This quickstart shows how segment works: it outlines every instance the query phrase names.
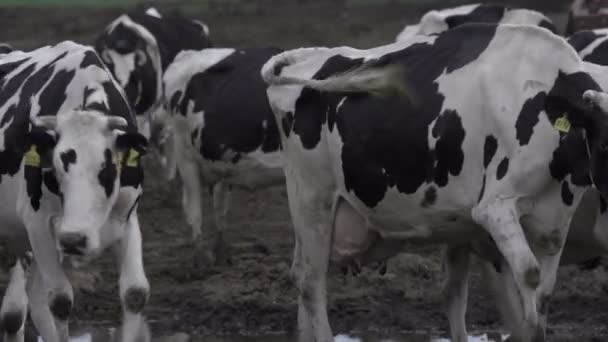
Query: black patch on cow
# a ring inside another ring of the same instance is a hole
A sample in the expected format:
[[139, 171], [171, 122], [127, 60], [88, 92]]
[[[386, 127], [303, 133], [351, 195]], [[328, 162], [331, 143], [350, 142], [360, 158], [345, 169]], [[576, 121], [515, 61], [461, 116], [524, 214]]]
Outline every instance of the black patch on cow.
[[546, 19], [544, 19], [537, 25], [540, 27], [542, 27], [554, 33], [557, 33], [557, 29], [554, 24], [550, 21]]
[[24, 168], [24, 176], [26, 183], [26, 191], [30, 199], [30, 203], [33, 209], [37, 212], [40, 208], [40, 202], [42, 195], [42, 171], [40, 167], [26, 166]]
[[526, 100], [517, 119], [515, 124], [516, 132], [516, 137], [519, 142], [520, 146], [527, 145], [531, 139], [535, 125], [539, 122], [539, 115], [544, 110], [546, 94], [545, 92], [541, 92], [532, 98]]
[[585, 30], [583, 31], [579, 31], [573, 34], [567, 39], [569, 44], [578, 52], [580, 52], [586, 48], [597, 39], [605, 36], [606, 35], [596, 33], [590, 30]]
[[70, 315], [72, 308], [72, 300], [65, 294], [57, 294], [53, 300], [50, 305], [50, 309], [55, 317], [62, 321], [67, 321]]
[[499, 164], [498, 163], [496, 174], [497, 180], [501, 180], [506, 174], [508, 170], [509, 163], [509, 159], [506, 157], [504, 158], [503, 158]]
[[484, 158], [483, 165], [484, 163], [484, 168], [487, 168], [492, 160], [497, 150], [498, 146], [498, 145], [497, 141], [495, 137], [491, 135], [487, 135], [484, 144]]
[[188, 116], [189, 103], [194, 102], [193, 113], [204, 112], [204, 124], [200, 132], [200, 153], [207, 160], [222, 160], [226, 155], [250, 153], [261, 148], [265, 153], [279, 150], [280, 140], [278, 128], [266, 94], [267, 85], [262, 79], [259, 71], [266, 61], [281, 50], [273, 48], [239, 50], [202, 72], [193, 75], [188, 83], [183, 95], [169, 94], [172, 111]]
[[46, 115], [51, 115], [55, 116], [67, 97], [66, 91], [67, 87], [72, 80], [77, 70], [72, 70], [68, 71], [64, 70], [59, 70], [53, 77], [49, 83], [42, 92], [39, 99], [40, 112]]
[[608, 65], [608, 39], [604, 38], [603, 42], [599, 43], [593, 50], [590, 54], [586, 55], [583, 59], [584, 61], [600, 65], [604, 65], [604, 66]]
[[485, 191], [486, 183], [486, 175], [484, 174], [482, 182], [482, 186], [480, 191], [478, 199], [478, 203], [481, 202], [482, 199]]
[[469, 23], [498, 23], [503, 17], [507, 9], [506, 7], [501, 5], [485, 4], [481, 4], [468, 14], [458, 15], [452, 15], [445, 18], [445, 21], [450, 29], [462, 25]]
[[281, 120], [282, 128], [286, 137], [290, 137], [289, 136], [293, 127], [294, 117], [292, 112], [287, 112]]
[[435, 174], [435, 183], [441, 187], [447, 185], [448, 181], [448, 174], [456, 176], [461, 172], [464, 159], [464, 153], [461, 146], [464, 140], [465, 134], [461, 119], [457, 112], [452, 110], [447, 110], [438, 119], [432, 131], [433, 137], [438, 139], [435, 146], [435, 155], [436, 159]]
[[[174, 109], [178, 108], [182, 95], [182, 91], [176, 91], [171, 97], [171, 99], [169, 103], [170, 107], [170, 108]], [[182, 113], [182, 115], [185, 115], [185, 113]]]
[[[103, 88], [108, 100], [105, 113], [117, 116], [123, 117], [127, 121], [128, 125], [125, 131], [130, 132], [137, 132], [137, 124], [134, 116], [127, 102], [125, 101], [123, 96], [111, 80], [102, 83]], [[95, 109], [95, 103], [92, 103], [90, 109]], [[87, 109], [89, 109], [87, 105]]]
[[84, 57], [80, 65], [81, 70], [82, 69], [86, 68], [91, 65], [97, 66], [102, 65], [102, 62], [94, 51], [87, 51], [84, 53]]
[[144, 172], [143, 168], [141, 164], [141, 154], [137, 158], [137, 166], [130, 166], [126, 164], [129, 151], [123, 155], [121, 174], [120, 175], [120, 187], [131, 187], [138, 188], [142, 186], [144, 179]]
[[565, 182], [562, 182], [561, 193], [562, 200], [566, 205], [571, 206], [573, 202], [573, 195], [569, 187], [569, 183], [567, 181], [563, 181]]
[[421, 203], [421, 206], [426, 208], [432, 205], [436, 202], [437, 196], [437, 191], [435, 187], [431, 186], [425, 192], [424, 197]]
[[194, 146], [197, 138], [199, 134], [199, 128], [195, 128], [191, 133], [191, 144]]
[[69, 165], [72, 164], [76, 163], [76, 159], [77, 157], [76, 153], [74, 149], [67, 149], [69, 150], [60, 153], [60, 158], [62, 162], [64, 171], [67, 173], [69, 170]]
[[3, 313], [2, 318], [2, 327], [6, 335], [13, 335], [17, 333], [21, 328], [25, 322], [23, 321], [26, 316], [24, 312], [18, 311], [11, 311], [6, 313]]
[[[466, 25], [445, 32], [438, 36], [434, 43], [418, 43], [381, 57], [375, 64], [392, 63], [404, 66], [408, 71], [408, 82], [416, 85], [417, 97], [416, 105], [398, 97], [378, 97], [362, 94], [340, 94], [323, 94], [305, 87], [296, 102], [295, 120], [293, 133], [299, 135], [305, 149], [315, 148], [319, 142], [323, 123], [334, 115], [337, 129], [343, 141], [341, 155], [346, 189], [351, 191], [369, 207], [377, 205], [389, 187], [395, 187], [400, 193], [413, 194], [424, 184], [434, 181], [439, 187], [447, 184], [449, 175], [457, 175], [461, 172], [464, 155], [461, 147], [465, 134], [459, 113], [449, 110], [442, 112], [444, 97], [438, 90], [438, 84], [433, 81], [444, 73], [456, 70], [474, 61], [486, 48], [494, 36], [496, 27], [491, 25]], [[361, 61], [335, 55], [323, 65], [313, 78], [320, 79], [356, 67]], [[436, 146], [429, 146], [428, 138], [431, 128], [437, 140]]]
[[43, 170], [43, 180], [44, 184], [48, 190], [52, 193], [61, 197], [63, 196], [60, 190], [58, 182], [54, 172], [49, 170], [45, 170], [44, 172]]
[[105, 159], [101, 166], [101, 169], [98, 174], [98, 178], [99, 182], [104, 189], [107, 197], [110, 197], [113, 191], [114, 187], [114, 183], [116, 179], [117, 175], [117, 171], [116, 166], [113, 162], [112, 150], [108, 149], [104, 149], [104, 157]]

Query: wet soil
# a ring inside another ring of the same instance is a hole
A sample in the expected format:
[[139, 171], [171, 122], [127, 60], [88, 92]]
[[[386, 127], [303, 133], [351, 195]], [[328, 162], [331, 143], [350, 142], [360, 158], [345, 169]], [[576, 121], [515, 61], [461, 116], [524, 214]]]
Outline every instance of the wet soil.
[[[147, 189], [139, 210], [144, 240], [144, 254], [146, 269], [152, 288], [151, 298], [145, 312], [154, 332], [163, 335], [182, 330], [194, 335], [259, 335], [294, 332], [296, 322], [296, 293], [288, 275], [293, 242], [285, 188], [280, 186], [255, 192], [234, 190], [227, 237], [234, 250], [233, 265], [201, 273], [192, 267], [191, 233], [181, 214], [179, 183], [163, 184], [152, 179], [147, 182]], [[448, 325], [443, 312], [440, 292], [442, 280], [439, 246], [410, 245], [403, 254], [391, 260], [386, 276], [366, 271], [359, 278], [347, 279], [337, 273], [331, 273], [328, 292], [330, 321], [336, 333], [356, 331], [387, 334], [405, 331], [418, 331], [425, 335], [444, 335]], [[424, 9], [393, 5], [351, 9], [342, 6], [339, 2], [274, 1], [273, 5], [244, 15], [237, 10], [214, 13], [187, 13], [208, 23], [216, 46], [249, 46], [272, 45], [287, 47], [349, 45], [357, 47], [369, 47], [392, 41], [405, 23], [419, 16]], [[560, 269], [557, 290], [551, 306], [551, 340], [606, 340], [608, 333], [608, 274], [602, 266], [592, 271], [580, 271], [575, 265]], [[67, 39], [90, 43], [108, 22], [120, 14], [122, 10], [26, 9], [0, 9], [0, 41], [12, 43], [16, 48], [29, 49]], [[121, 313], [117, 292], [117, 269], [110, 255], [106, 255], [79, 276], [73, 320], [78, 325], [113, 326], [119, 322]], [[489, 294], [476, 274], [471, 280], [468, 319], [469, 330], [484, 331], [502, 328]], [[205, 226], [212, 225], [209, 197], [204, 202]], [[254, 239], [261, 239], [267, 248], [267, 252], [251, 247]]]

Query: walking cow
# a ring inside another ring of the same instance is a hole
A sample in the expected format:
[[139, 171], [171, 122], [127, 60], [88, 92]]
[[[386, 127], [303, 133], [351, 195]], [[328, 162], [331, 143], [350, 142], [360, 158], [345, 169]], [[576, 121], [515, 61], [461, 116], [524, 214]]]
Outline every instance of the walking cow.
[[[148, 297], [149, 285], [143, 268], [141, 235], [137, 214], [137, 204], [142, 192], [143, 172], [138, 159], [145, 153], [146, 141], [137, 131], [136, 121], [122, 92], [93, 49], [69, 41], [27, 52], [14, 51], [0, 56], [0, 203], [0, 224], [4, 230], [27, 230], [34, 260], [31, 271], [31, 282], [28, 286], [28, 301], [2, 307], [2, 314], [16, 332], [27, 316], [20, 310], [9, 310], [29, 304], [32, 320], [43, 339], [48, 342], [68, 342], [68, 324], [74, 293], [61, 264], [82, 265], [110, 247], [114, 250], [120, 275], [119, 288], [123, 309], [125, 327], [138, 326], [143, 319], [142, 312]], [[133, 337], [127, 327], [123, 341], [132, 341]], [[17, 281], [15, 286], [8, 291], [23, 289], [23, 284]], [[17, 263], [15, 272], [21, 272]]]
[[[361, 238], [359, 254], [373, 254], [392, 241], [412, 238], [457, 244], [489, 232], [510, 268], [524, 314], [520, 340], [544, 339], [543, 307], [554, 286], [559, 259], [573, 213], [584, 191], [593, 184], [604, 195], [608, 194], [606, 171], [608, 140], [608, 96], [601, 91], [599, 69], [588, 70], [569, 43], [545, 29], [529, 26], [468, 24], [432, 37], [416, 36], [403, 42], [369, 50], [312, 48], [289, 51], [272, 58], [261, 70], [269, 85], [268, 96], [281, 132], [288, 194], [296, 241], [292, 268], [300, 294], [298, 318], [301, 341], [327, 342], [333, 339], [326, 312], [326, 275], [332, 241], [349, 232]], [[522, 224], [526, 229], [531, 244], [527, 243]]]

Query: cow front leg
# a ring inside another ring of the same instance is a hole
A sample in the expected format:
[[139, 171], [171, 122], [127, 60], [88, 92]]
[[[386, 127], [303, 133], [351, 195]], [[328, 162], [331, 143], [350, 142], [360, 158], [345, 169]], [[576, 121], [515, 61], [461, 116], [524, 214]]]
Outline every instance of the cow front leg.
[[470, 250], [469, 245], [447, 245], [444, 251], [444, 263], [446, 278], [443, 290], [447, 308], [448, 319], [450, 328], [451, 337], [454, 342], [464, 342], [468, 341], [468, 337], [466, 329], [466, 314], [468, 294], [469, 265], [470, 259]]
[[484, 201], [472, 210], [472, 217], [479, 224], [491, 235], [501, 253], [511, 268], [515, 283], [520, 294], [523, 306], [523, 320], [522, 325], [524, 334], [522, 338], [523, 341], [531, 341], [535, 339], [539, 323], [537, 308], [536, 292], [541, 280], [540, 267], [528, 244], [519, 220], [515, 203], [516, 199], [496, 199], [489, 201]]
[[149, 284], [144, 270], [142, 250], [142, 238], [137, 215], [134, 211], [130, 216], [125, 227], [124, 236], [118, 245], [114, 248], [117, 258], [120, 271], [119, 284], [119, 290], [123, 312], [123, 322], [120, 339], [121, 342], [131, 342], [136, 341], [141, 331], [141, 327], [145, 324], [143, 315], [143, 311], [148, 300], [149, 294]]
[[24, 342], [24, 328], [27, 317], [28, 297], [26, 291], [26, 274], [21, 262], [18, 258], [15, 264], [10, 271], [10, 279], [2, 303], [0, 310], [0, 320], [4, 329], [4, 337], [3, 341], [10, 342]]
[[[24, 219], [33, 253], [33, 258], [35, 262], [37, 276], [34, 276], [34, 282], [36, 286], [35, 296], [46, 296], [46, 299], [36, 298], [36, 301], [48, 306], [52, 315], [55, 327], [54, 331], [50, 329], [44, 329], [50, 335], [46, 336], [40, 331], [43, 340], [49, 342], [53, 341], [68, 342], [69, 338], [68, 320], [71, 313], [73, 302], [73, 290], [71, 285], [60, 262], [59, 256], [54, 237], [52, 233], [53, 225], [50, 218], [46, 218], [40, 215], [34, 214], [28, 216]], [[31, 301], [34, 302], [34, 295], [30, 295]], [[33, 308], [31, 302], [30, 306], [32, 311], [37, 310]], [[44, 312], [42, 316], [47, 315]], [[39, 310], [47, 310], [43, 308]]]
[[208, 241], [208, 244], [204, 247], [213, 251], [212, 259], [214, 259], [216, 265], [227, 265], [231, 263], [231, 257], [230, 248], [224, 239], [227, 228], [227, 217], [229, 209], [231, 190], [227, 185], [222, 182], [219, 182], [214, 185], [212, 190], [213, 196], [213, 206], [216, 229], [205, 234], [204, 241]]
[[318, 196], [305, 187], [300, 187], [295, 184], [288, 182], [287, 186], [289, 199], [289, 204], [294, 226], [296, 245], [295, 257], [293, 266], [294, 280], [299, 291], [298, 308], [299, 340], [303, 342], [327, 342], [334, 341], [329, 323], [326, 309], [327, 301], [326, 291], [327, 275], [332, 237], [332, 200], [323, 196]]

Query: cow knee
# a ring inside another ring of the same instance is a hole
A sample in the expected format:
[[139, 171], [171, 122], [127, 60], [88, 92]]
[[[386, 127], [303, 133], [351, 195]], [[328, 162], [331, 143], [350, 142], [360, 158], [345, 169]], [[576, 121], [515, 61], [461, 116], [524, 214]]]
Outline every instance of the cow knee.
[[148, 290], [144, 288], [137, 287], [133, 287], [128, 289], [125, 293], [124, 298], [124, 307], [128, 312], [137, 314], [142, 312], [147, 302], [148, 298]]
[[56, 318], [62, 321], [66, 321], [70, 316], [73, 302], [71, 298], [66, 294], [61, 293], [54, 296], [54, 297], [51, 301], [50, 307], [51, 311]]
[[11, 311], [3, 314], [1, 320], [4, 331], [9, 335], [13, 335], [21, 330], [25, 322], [25, 316], [26, 316], [23, 312], [17, 311]]

